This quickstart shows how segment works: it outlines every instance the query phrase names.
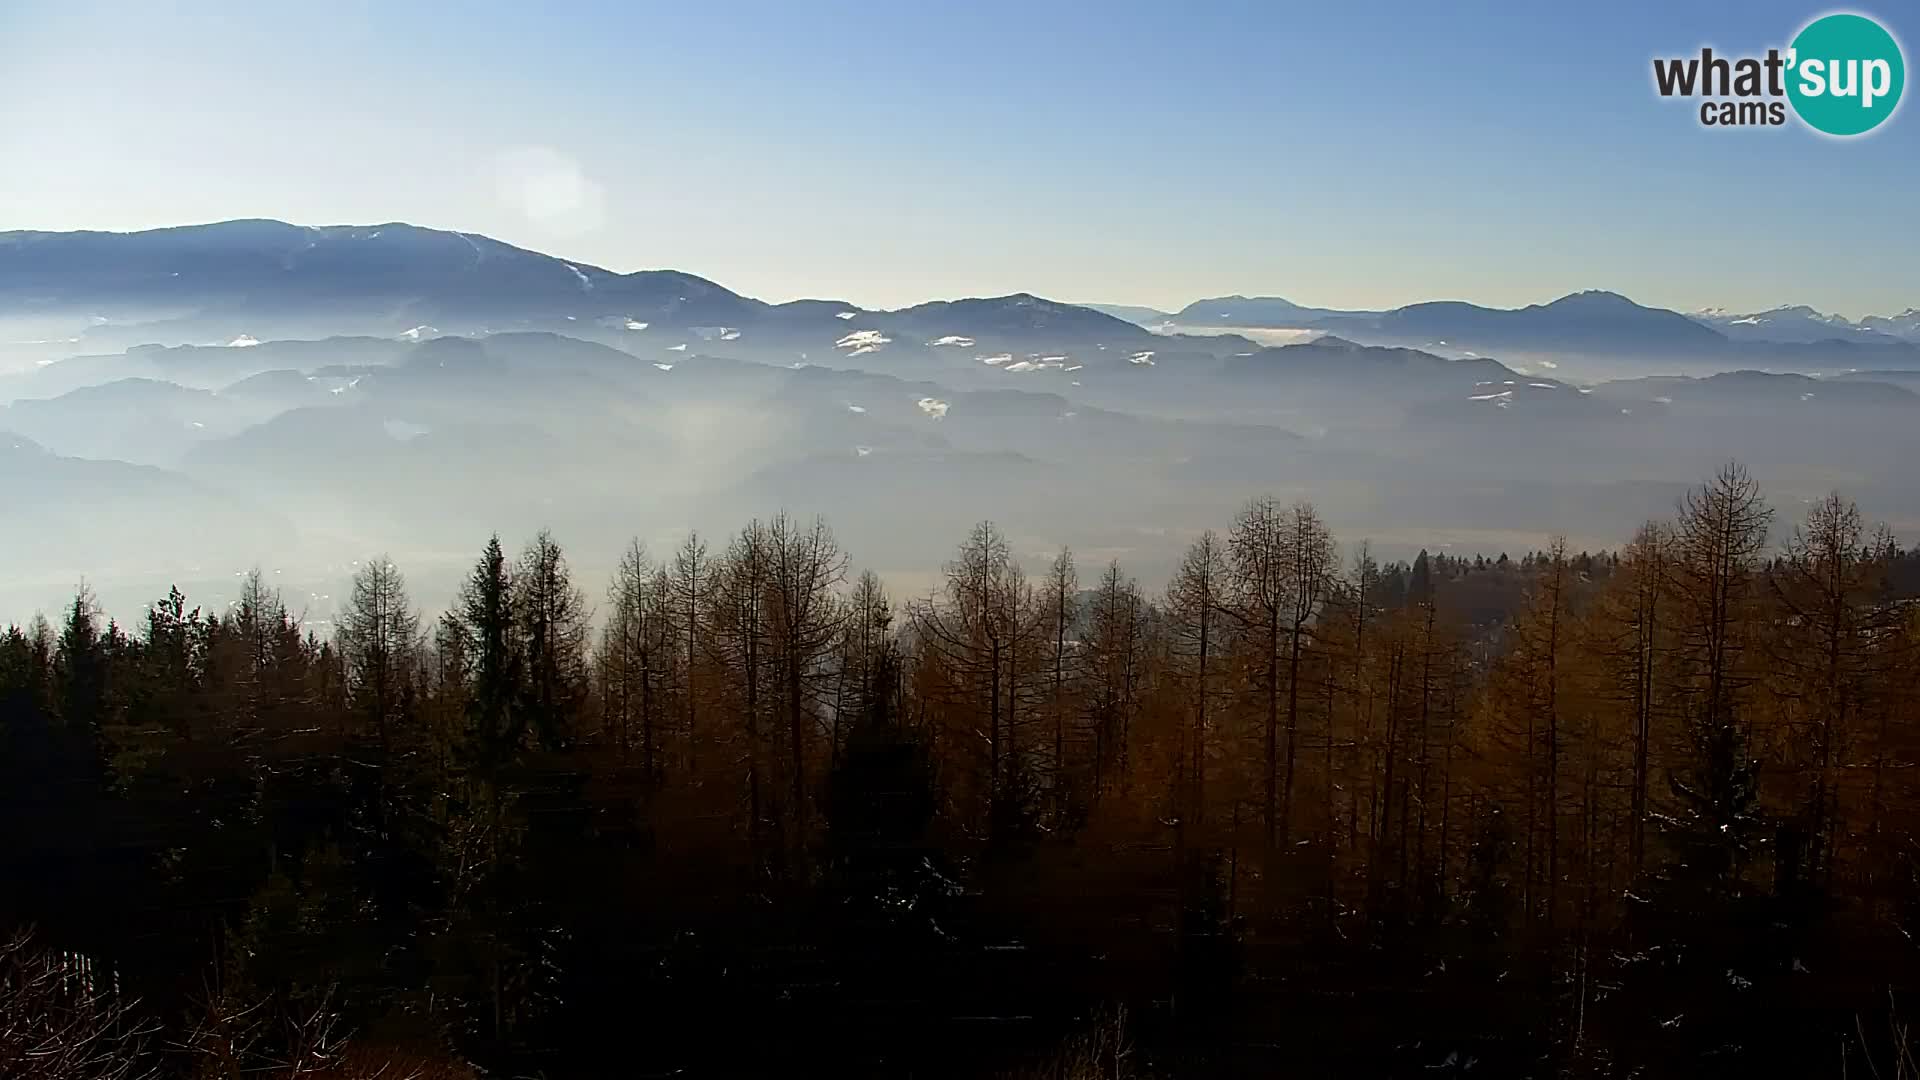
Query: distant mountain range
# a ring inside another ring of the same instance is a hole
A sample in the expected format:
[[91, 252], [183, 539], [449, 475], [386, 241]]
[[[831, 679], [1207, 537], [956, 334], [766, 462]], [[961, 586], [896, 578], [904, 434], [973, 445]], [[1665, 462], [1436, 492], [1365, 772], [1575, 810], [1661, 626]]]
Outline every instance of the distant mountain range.
[[338, 560], [389, 550], [425, 595], [450, 596], [480, 540], [552, 528], [582, 554], [582, 581], [603, 573], [632, 537], [672, 545], [688, 526], [718, 535], [777, 507], [825, 514], [850, 547], [878, 566], [914, 569], [985, 516], [1010, 524], [1023, 552], [1048, 553], [1063, 543], [1166, 574], [1198, 524], [1226, 520], [1253, 491], [1308, 497], [1358, 537], [1429, 543], [1436, 527], [1465, 548], [1536, 544], [1545, 529], [1610, 540], [1623, 523], [1666, 513], [1685, 486], [1737, 456], [1789, 501], [1843, 485], [1897, 520], [1920, 522], [1920, 486], [1904, 463], [1920, 452], [1920, 345], [1905, 340], [1916, 313], [1850, 323], [1794, 308], [1752, 316], [1677, 313], [1598, 291], [1513, 310], [1446, 301], [1373, 312], [1314, 308], [1273, 297], [1219, 297], [1171, 311], [1064, 303], [1027, 293], [936, 301], [888, 312], [828, 298], [770, 304], [678, 270], [622, 274], [466, 234], [395, 225], [309, 228], [265, 220], [134, 233], [0, 233], [0, 489], [34, 524], [0, 567], [0, 585], [52, 610], [78, 580], [231, 582], [255, 561], [303, 577], [317, 618], [348, 572]]
[[1305, 307], [1279, 297], [1251, 297], [1236, 295], [1198, 300], [1177, 311], [1171, 312], [1135, 305], [1088, 304], [1084, 306], [1151, 328], [1172, 324], [1190, 327], [1259, 328], [1299, 328], [1311, 325], [1322, 319], [1355, 316], [1378, 316], [1380, 312], [1356, 311]]
[[1691, 352], [1716, 349], [1727, 341], [1722, 335], [1670, 310], [1646, 307], [1612, 292], [1592, 291], [1569, 295], [1550, 303], [1511, 310], [1486, 308], [1462, 302], [1436, 302], [1417, 304], [1384, 313], [1371, 324], [1381, 332], [1398, 339], [1470, 344], [1484, 348], [1580, 354], [1654, 350]]
[[26, 309], [92, 308], [187, 314], [215, 309], [264, 318], [316, 315], [357, 317], [373, 311], [395, 320], [426, 323], [628, 311], [641, 318], [671, 316], [688, 322], [736, 322], [752, 305], [713, 282], [677, 271], [612, 272], [531, 252], [476, 234], [435, 230], [404, 224], [312, 227], [267, 220], [239, 220], [130, 233], [80, 232], [0, 232], [0, 308]]
[[1381, 312], [1305, 307], [1279, 297], [1249, 297], [1237, 295], [1196, 301], [1170, 316], [1172, 322], [1182, 325], [1228, 327], [1290, 327], [1315, 325], [1325, 320], [1361, 319], [1380, 316]]
[[137, 232], [0, 232], [0, 330], [10, 321], [57, 327], [29, 342], [0, 342], [0, 364], [21, 364], [87, 353], [111, 354], [139, 344], [200, 345], [351, 335], [407, 340], [513, 331], [550, 331], [641, 351], [699, 348], [762, 362], [817, 362], [833, 356], [926, 375], [1004, 356], [1003, 367], [1119, 363], [1140, 353], [1225, 355], [1257, 348], [1238, 329], [1288, 328], [1331, 333], [1362, 344], [1416, 347], [1448, 355], [1576, 356], [1656, 366], [1906, 369], [1920, 366], [1920, 311], [1850, 322], [1800, 306], [1747, 315], [1707, 312], [1685, 315], [1595, 290], [1513, 310], [1442, 300], [1377, 312], [1310, 307], [1269, 295], [1205, 298], [1172, 312], [1127, 305], [1075, 305], [1027, 294], [935, 301], [887, 312], [820, 298], [775, 304], [745, 297], [707, 278], [671, 269], [621, 273], [512, 246], [481, 235], [402, 224], [312, 227], [267, 220], [238, 220]]
[[1174, 318], [1173, 313], [1142, 305], [1111, 304], [1089, 302], [1079, 305], [1105, 314], [1149, 328], [1154, 328], [1170, 323]]
[[76, 352], [140, 344], [219, 344], [351, 334], [419, 337], [548, 328], [615, 337], [639, 335], [743, 341], [736, 350], [753, 350], [767, 342], [829, 350], [902, 343], [962, 346], [1013, 338], [1034, 348], [1072, 340], [1119, 346], [1153, 339], [1148, 330], [1094, 310], [1026, 295], [933, 302], [895, 311], [873, 311], [840, 301], [810, 299], [775, 305], [742, 296], [708, 279], [669, 269], [622, 274], [514, 247], [480, 235], [403, 225], [305, 227], [275, 221], [247, 220], [128, 233], [0, 232], [0, 319], [83, 319]]
[[1714, 308], [1685, 315], [1665, 309], [1646, 307], [1612, 292], [1590, 291], [1519, 309], [1498, 309], [1454, 301], [1420, 303], [1387, 311], [1340, 310], [1302, 306], [1280, 297], [1226, 296], [1199, 300], [1175, 312], [1129, 305], [1092, 304], [1087, 306], [1151, 328], [1313, 329], [1436, 345], [1459, 342], [1481, 347], [1576, 353], [1641, 348], [1692, 351], [1720, 349], [1726, 342], [1803, 345], [1837, 342], [1870, 345], [1920, 344], [1920, 310], [1910, 309], [1892, 316], [1869, 316], [1857, 322], [1801, 305], [1739, 315]]
[[1735, 314], [1716, 309], [1695, 312], [1694, 319], [1719, 331], [1733, 340], [1799, 343], [1840, 340], [1870, 344], [1888, 344], [1900, 341], [1920, 342], [1920, 310], [1910, 308], [1894, 316], [1869, 316], [1855, 322], [1842, 316], [1824, 314], [1804, 304], [1745, 314]]

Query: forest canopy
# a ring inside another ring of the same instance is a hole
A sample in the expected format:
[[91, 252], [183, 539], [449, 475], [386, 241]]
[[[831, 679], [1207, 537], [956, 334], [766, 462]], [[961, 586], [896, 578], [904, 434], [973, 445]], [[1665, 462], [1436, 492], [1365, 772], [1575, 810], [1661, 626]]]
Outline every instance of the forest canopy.
[[[1838, 493], [1788, 518], [1732, 463], [1615, 550], [1375, 561], [1365, 543], [1341, 545], [1311, 504], [1262, 498], [1192, 542], [1171, 581], [1151, 586], [1062, 549], [1033, 576], [990, 521], [963, 538], [928, 594], [898, 597], [842, 550], [827, 522], [782, 513], [657, 553], [634, 541], [603, 592], [576, 581], [558, 538], [484, 539], [456, 597], [414, 597], [393, 560], [362, 558], [343, 617], [326, 637], [305, 626], [257, 570], [228, 609], [207, 612], [176, 589], [124, 624], [82, 587], [65, 612], [0, 634], [0, 923], [19, 934], [0, 955], [0, 1074], [42, 1077], [296, 1073], [316, 1062], [340, 1076], [600, 1073], [738, 1075], [776, 1067], [924, 1075], [1257, 1075], [1483, 1069], [1481, 1074], [1888, 1075], [1906, 1058], [1916, 908], [1914, 762], [1920, 759], [1920, 559]], [[1097, 1042], [1112, 1066], [1067, 1060]]]

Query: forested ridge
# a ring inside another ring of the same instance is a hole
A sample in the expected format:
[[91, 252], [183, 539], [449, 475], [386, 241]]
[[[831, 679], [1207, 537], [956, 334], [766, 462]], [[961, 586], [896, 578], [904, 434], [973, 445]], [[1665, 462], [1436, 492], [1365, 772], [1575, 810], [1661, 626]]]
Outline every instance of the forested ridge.
[[360, 563], [345, 612], [325, 638], [303, 624], [257, 571], [219, 612], [174, 591], [127, 624], [98, 609], [84, 586], [66, 611], [0, 635], [0, 930], [0, 1076], [1064, 1075], [1907, 1076], [1920, 898], [1920, 559], [1838, 494], [1786, 514], [1731, 464], [1616, 551], [1374, 560], [1364, 543], [1340, 545], [1311, 505], [1262, 498], [1194, 543], [1164, 588], [1060, 554], [1030, 577], [1002, 530], [984, 522], [960, 542], [933, 593], [899, 597], [842, 551], [826, 523], [784, 514], [659, 553], [634, 543], [604, 592], [574, 580], [558, 540], [486, 541], [457, 597], [410, 597], [401, 568], [381, 556]]

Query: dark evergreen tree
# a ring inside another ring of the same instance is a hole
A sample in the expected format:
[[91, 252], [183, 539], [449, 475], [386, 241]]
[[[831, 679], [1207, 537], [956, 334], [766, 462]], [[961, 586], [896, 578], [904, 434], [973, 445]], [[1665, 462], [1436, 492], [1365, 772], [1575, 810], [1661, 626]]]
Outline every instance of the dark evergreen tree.
[[517, 753], [525, 736], [525, 720], [518, 704], [524, 694], [522, 656], [514, 612], [513, 580], [497, 534], [491, 537], [461, 590], [457, 612], [467, 678], [467, 717], [460, 748], [470, 765], [484, 775], [491, 776]]

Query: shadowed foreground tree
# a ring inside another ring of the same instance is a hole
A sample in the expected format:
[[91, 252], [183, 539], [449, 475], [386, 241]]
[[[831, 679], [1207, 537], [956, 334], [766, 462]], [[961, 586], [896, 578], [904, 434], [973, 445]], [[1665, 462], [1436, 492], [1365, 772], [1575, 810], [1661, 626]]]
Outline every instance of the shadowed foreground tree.
[[664, 739], [668, 728], [669, 696], [678, 662], [667, 571], [651, 561], [643, 545], [634, 540], [622, 557], [609, 590], [609, 612], [595, 657], [602, 696], [602, 722], [618, 756], [637, 755], [643, 784], [650, 789], [660, 783], [665, 762]]
[[1751, 694], [1758, 677], [1753, 649], [1763, 620], [1758, 609], [1759, 563], [1772, 515], [1762, 500], [1758, 486], [1742, 466], [1728, 465], [1704, 486], [1686, 496], [1678, 522], [1670, 578], [1677, 602], [1677, 692], [1684, 746], [1682, 763], [1669, 775], [1676, 804], [1669, 835], [1687, 852], [1685, 867], [1715, 893], [1738, 890], [1742, 871], [1755, 854], [1763, 825], [1759, 812]]
[[1772, 695], [1782, 707], [1778, 754], [1800, 807], [1782, 841], [1791, 847], [1780, 854], [1786, 875], [1827, 889], [1832, 886], [1848, 814], [1842, 800], [1858, 797], [1859, 786], [1844, 783], [1852, 753], [1896, 700], [1895, 673], [1905, 658], [1901, 630], [1906, 611], [1886, 601], [1883, 580], [1897, 548], [1885, 530], [1869, 538], [1857, 506], [1835, 492], [1810, 506], [1804, 522], [1797, 526], [1768, 580], [1773, 604], [1783, 617], [1764, 641]]
[[[1215, 711], [1224, 686], [1225, 648], [1225, 569], [1220, 540], [1208, 530], [1189, 548], [1168, 589], [1166, 602], [1170, 626], [1170, 670], [1180, 689], [1183, 731], [1182, 780], [1184, 813], [1198, 826], [1207, 822], [1210, 793], [1208, 779], [1214, 757], [1224, 756], [1224, 748], [1217, 746], [1210, 734], [1220, 724]], [[1110, 573], [1117, 577], [1117, 563]]]
[[1034, 640], [1032, 593], [1011, 554], [1005, 535], [989, 521], [978, 525], [946, 569], [944, 594], [910, 606], [920, 665], [934, 675], [950, 741], [964, 753], [983, 747], [985, 760], [969, 768], [960, 791], [983, 819], [976, 827], [982, 837], [1002, 846], [1024, 844], [1035, 811], [1033, 777], [1019, 739], [1039, 650], [1030, 648]]
[[384, 747], [390, 745], [393, 729], [408, 720], [420, 624], [406, 592], [403, 574], [385, 554], [367, 560], [353, 576], [349, 603], [340, 625], [340, 649], [345, 661], [350, 695], [356, 711]]
[[573, 584], [565, 555], [550, 533], [542, 531], [524, 552], [514, 577], [514, 606], [518, 616], [526, 683], [524, 704], [531, 733], [542, 748], [549, 750], [567, 750], [581, 735], [578, 720], [588, 693], [587, 652], [590, 616], [584, 595]]
[[454, 614], [460, 634], [467, 672], [466, 725], [461, 748], [483, 775], [490, 777], [517, 753], [525, 736], [524, 712], [520, 706], [522, 660], [513, 614], [513, 585], [506, 558], [497, 535], [491, 538], [462, 588]]

